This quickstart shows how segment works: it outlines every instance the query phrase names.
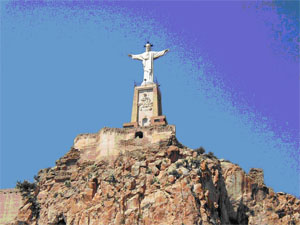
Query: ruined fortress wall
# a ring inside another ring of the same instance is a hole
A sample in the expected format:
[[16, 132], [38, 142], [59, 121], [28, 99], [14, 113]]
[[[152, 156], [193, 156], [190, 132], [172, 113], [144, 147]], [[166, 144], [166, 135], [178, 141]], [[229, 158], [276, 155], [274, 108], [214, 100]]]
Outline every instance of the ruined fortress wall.
[[[73, 147], [81, 151], [81, 160], [100, 160], [106, 158], [111, 158], [116, 156], [127, 151], [129, 151], [141, 149], [148, 145], [154, 146], [152, 145], [158, 144], [162, 141], [167, 140], [174, 135], [175, 137], [175, 126], [171, 125], [165, 126], [142, 127], [134, 128], [105, 128], [101, 129], [98, 133], [94, 134], [83, 134], [79, 135], [75, 138]], [[142, 137], [136, 137], [136, 135], [142, 135]]]
[[5, 224], [13, 221], [13, 220], [17, 215], [18, 211], [22, 204], [23, 203], [22, 198], [18, 190], [14, 189], [0, 189], [0, 224]]

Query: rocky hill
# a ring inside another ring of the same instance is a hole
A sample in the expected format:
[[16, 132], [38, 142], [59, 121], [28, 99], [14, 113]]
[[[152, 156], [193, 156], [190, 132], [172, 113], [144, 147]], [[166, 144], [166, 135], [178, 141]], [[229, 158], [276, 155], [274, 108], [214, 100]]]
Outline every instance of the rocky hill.
[[23, 188], [24, 203], [20, 209], [16, 218], [12, 224], [33, 224], [46, 225], [67, 224], [71, 225], [148, 224], [178, 225], [201, 224], [300, 224], [300, 200], [291, 195], [283, 193], [276, 193], [264, 184], [263, 173], [262, 169], [253, 169], [247, 174], [237, 165], [223, 159], [217, 159], [212, 153], [206, 154], [202, 148], [193, 150], [181, 145], [175, 137], [175, 127], [170, 125], [158, 127], [121, 129], [104, 128], [95, 134], [84, 134], [77, 137], [71, 150], [56, 162], [56, 166], [41, 170], [36, 178], [37, 184]]

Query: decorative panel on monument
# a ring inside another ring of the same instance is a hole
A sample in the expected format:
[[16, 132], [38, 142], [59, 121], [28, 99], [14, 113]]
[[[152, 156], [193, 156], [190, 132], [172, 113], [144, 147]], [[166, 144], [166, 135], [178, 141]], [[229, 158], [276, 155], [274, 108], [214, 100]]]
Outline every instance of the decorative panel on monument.
[[138, 124], [141, 126], [149, 126], [150, 124], [151, 118], [153, 115], [153, 88], [149, 89], [140, 90], [138, 96]]

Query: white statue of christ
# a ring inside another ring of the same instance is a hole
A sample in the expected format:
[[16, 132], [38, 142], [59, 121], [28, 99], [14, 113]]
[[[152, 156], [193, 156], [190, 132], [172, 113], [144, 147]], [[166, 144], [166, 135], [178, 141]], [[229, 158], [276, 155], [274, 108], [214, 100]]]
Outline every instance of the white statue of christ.
[[153, 60], [154, 60], [166, 54], [169, 50], [169, 49], [164, 50], [156, 52], [157, 51], [151, 51], [151, 47], [154, 46], [148, 42], [147, 43], [144, 47], [146, 48], [146, 51], [144, 53], [136, 55], [129, 54], [128, 56], [132, 58], [133, 59], [141, 60], [143, 64], [144, 72], [144, 77], [143, 81], [141, 85], [144, 85], [153, 83]]

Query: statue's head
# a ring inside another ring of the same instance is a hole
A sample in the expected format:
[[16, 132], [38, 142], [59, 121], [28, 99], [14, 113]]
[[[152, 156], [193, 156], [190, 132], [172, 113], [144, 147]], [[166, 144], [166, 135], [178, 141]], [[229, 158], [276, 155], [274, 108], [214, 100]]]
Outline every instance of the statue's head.
[[147, 43], [143, 46], [146, 48], [146, 52], [147, 52], [151, 51], [151, 47], [154, 45], [150, 43], [149, 42], [148, 40]]

